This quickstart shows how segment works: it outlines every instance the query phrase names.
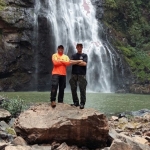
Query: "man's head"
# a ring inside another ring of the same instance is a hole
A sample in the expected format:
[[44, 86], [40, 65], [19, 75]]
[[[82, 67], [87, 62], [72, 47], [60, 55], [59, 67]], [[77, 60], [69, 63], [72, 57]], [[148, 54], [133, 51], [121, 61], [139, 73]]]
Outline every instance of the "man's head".
[[64, 50], [64, 49], [63, 45], [59, 45], [57, 49], [58, 50], [58, 54], [62, 55]]
[[82, 53], [83, 45], [81, 43], [77, 43], [76, 48], [78, 52], [78, 53]]

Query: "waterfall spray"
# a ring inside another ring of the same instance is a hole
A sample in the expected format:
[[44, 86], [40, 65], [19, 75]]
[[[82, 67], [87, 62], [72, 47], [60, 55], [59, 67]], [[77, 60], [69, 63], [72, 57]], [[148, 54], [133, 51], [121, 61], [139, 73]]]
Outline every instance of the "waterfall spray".
[[[117, 76], [118, 72], [116, 68], [117, 63], [115, 57], [118, 57], [116, 52], [107, 45], [107, 42], [104, 42], [99, 36], [99, 30], [101, 30], [97, 20], [95, 16], [95, 9], [92, 4], [90, 0], [49, 0], [45, 1], [41, 0], [36, 0], [35, 9], [35, 14], [36, 22], [38, 22], [37, 16], [44, 16], [47, 20], [49, 27], [49, 32], [52, 37], [50, 39], [53, 44], [53, 49], [52, 47], [51, 52], [55, 52], [58, 45], [62, 44], [65, 48], [65, 54], [70, 56], [76, 52], [75, 45], [79, 42], [83, 44], [83, 53], [87, 53], [88, 57], [87, 74], [88, 87], [86, 88], [90, 91], [99, 92], [113, 92], [115, 89], [115, 82], [117, 82]], [[38, 25], [38, 23], [35, 24]], [[67, 73], [70, 74], [70, 72]]]

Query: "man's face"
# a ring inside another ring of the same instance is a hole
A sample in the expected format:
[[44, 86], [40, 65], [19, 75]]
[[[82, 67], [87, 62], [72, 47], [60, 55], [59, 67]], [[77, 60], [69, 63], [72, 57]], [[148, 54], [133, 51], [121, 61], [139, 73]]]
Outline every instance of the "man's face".
[[79, 45], [77, 45], [76, 48], [78, 52], [78, 53], [82, 53], [82, 51], [83, 47]]
[[62, 55], [64, 50], [63, 48], [58, 48], [58, 54]]

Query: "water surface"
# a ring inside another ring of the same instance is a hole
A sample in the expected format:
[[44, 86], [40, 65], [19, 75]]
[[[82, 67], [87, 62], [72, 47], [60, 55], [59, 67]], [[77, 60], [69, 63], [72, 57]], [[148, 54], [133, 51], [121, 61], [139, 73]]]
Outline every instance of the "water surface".
[[[85, 107], [86, 108], [93, 108], [100, 111], [101, 112], [105, 113], [106, 115], [119, 113], [123, 112], [127, 112], [134, 111], [142, 109], [150, 109], [150, 95], [132, 94], [122, 94], [104, 93], [87, 93], [87, 101]], [[0, 95], [7, 97], [10, 99], [15, 99], [19, 97], [19, 98], [24, 100], [27, 103], [45, 102], [49, 102], [49, 98], [50, 94], [49, 92], [1, 92]], [[64, 99], [64, 103], [72, 104], [72, 100], [71, 93], [65, 93]]]

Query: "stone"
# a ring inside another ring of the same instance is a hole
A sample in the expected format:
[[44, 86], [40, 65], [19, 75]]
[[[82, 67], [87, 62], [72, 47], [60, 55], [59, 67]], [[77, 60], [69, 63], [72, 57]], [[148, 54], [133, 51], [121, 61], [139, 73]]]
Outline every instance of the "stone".
[[10, 127], [9, 126], [5, 121], [0, 121], [0, 130], [3, 131], [7, 131], [5, 130]]
[[70, 149], [66, 143], [65, 142], [63, 143], [57, 148], [55, 149], [58, 150], [70, 150]]
[[110, 150], [132, 150], [132, 149], [129, 145], [124, 142], [120, 141], [122, 140], [116, 139], [115, 139], [112, 144], [110, 148]]
[[32, 150], [30, 146], [22, 146], [18, 145], [20, 146], [9, 146], [5, 147], [5, 150]]
[[127, 123], [125, 126], [125, 128], [132, 130], [135, 129], [135, 125], [131, 123]]
[[7, 146], [10, 144], [5, 142], [0, 142], [0, 150], [2, 150]]
[[91, 146], [91, 145], [95, 147], [101, 146], [105, 146], [107, 141], [109, 128], [108, 126], [108, 122], [105, 115], [102, 113], [93, 109], [84, 109], [82, 110], [76, 107], [73, 107], [67, 104], [59, 103], [57, 103], [56, 108], [52, 108], [49, 103], [43, 103], [45, 104], [40, 104], [32, 107], [26, 111], [20, 114], [20, 115], [16, 120], [14, 125], [16, 130], [17, 134], [21, 135], [28, 143], [49, 143], [53, 141], [56, 141], [61, 143], [64, 142], [71, 144], [80, 145]]
[[[148, 144], [146, 142], [145, 145], [143, 141], [145, 141], [143, 137], [142, 141], [140, 141], [139, 137], [135, 137], [137, 138], [133, 137], [132, 138], [128, 136], [127, 136], [122, 133], [118, 134], [117, 131], [116, 133], [114, 129], [112, 129], [109, 131], [109, 135], [115, 140], [117, 139], [121, 140], [121, 141], [126, 143], [126, 144], [131, 146], [132, 148], [132, 150], [150, 150], [150, 148]], [[123, 150], [121, 149], [113, 149], [116, 150]], [[112, 150], [111, 148], [110, 150]]]
[[33, 148], [30, 150], [52, 150], [51, 147], [52, 146], [40, 146], [36, 144], [37, 145], [34, 145], [30, 148]]
[[128, 122], [127, 118], [123, 117], [124, 118], [120, 118], [119, 121], [120, 124], [124, 124], [128, 123]]
[[7, 110], [0, 108], [0, 120], [4, 119], [4, 118], [8, 119], [7, 118], [11, 117], [10, 111], [9, 113]]
[[138, 136], [136, 136], [132, 138], [136, 143], [147, 144], [148, 142], [146, 139]]
[[149, 136], [150, 138], [150, 131], [148, 131], [144, 133], [145, 136]]
[[21, 137], [19, 136], [15, 138], [11, 143], [14, 145], [21, 145], [22, 146], [27, 145], [26, 141]]
[[118, 117], [114, 116], [110, 117], [113, 119], [111, 120], [117, 121], [118, 119]]

